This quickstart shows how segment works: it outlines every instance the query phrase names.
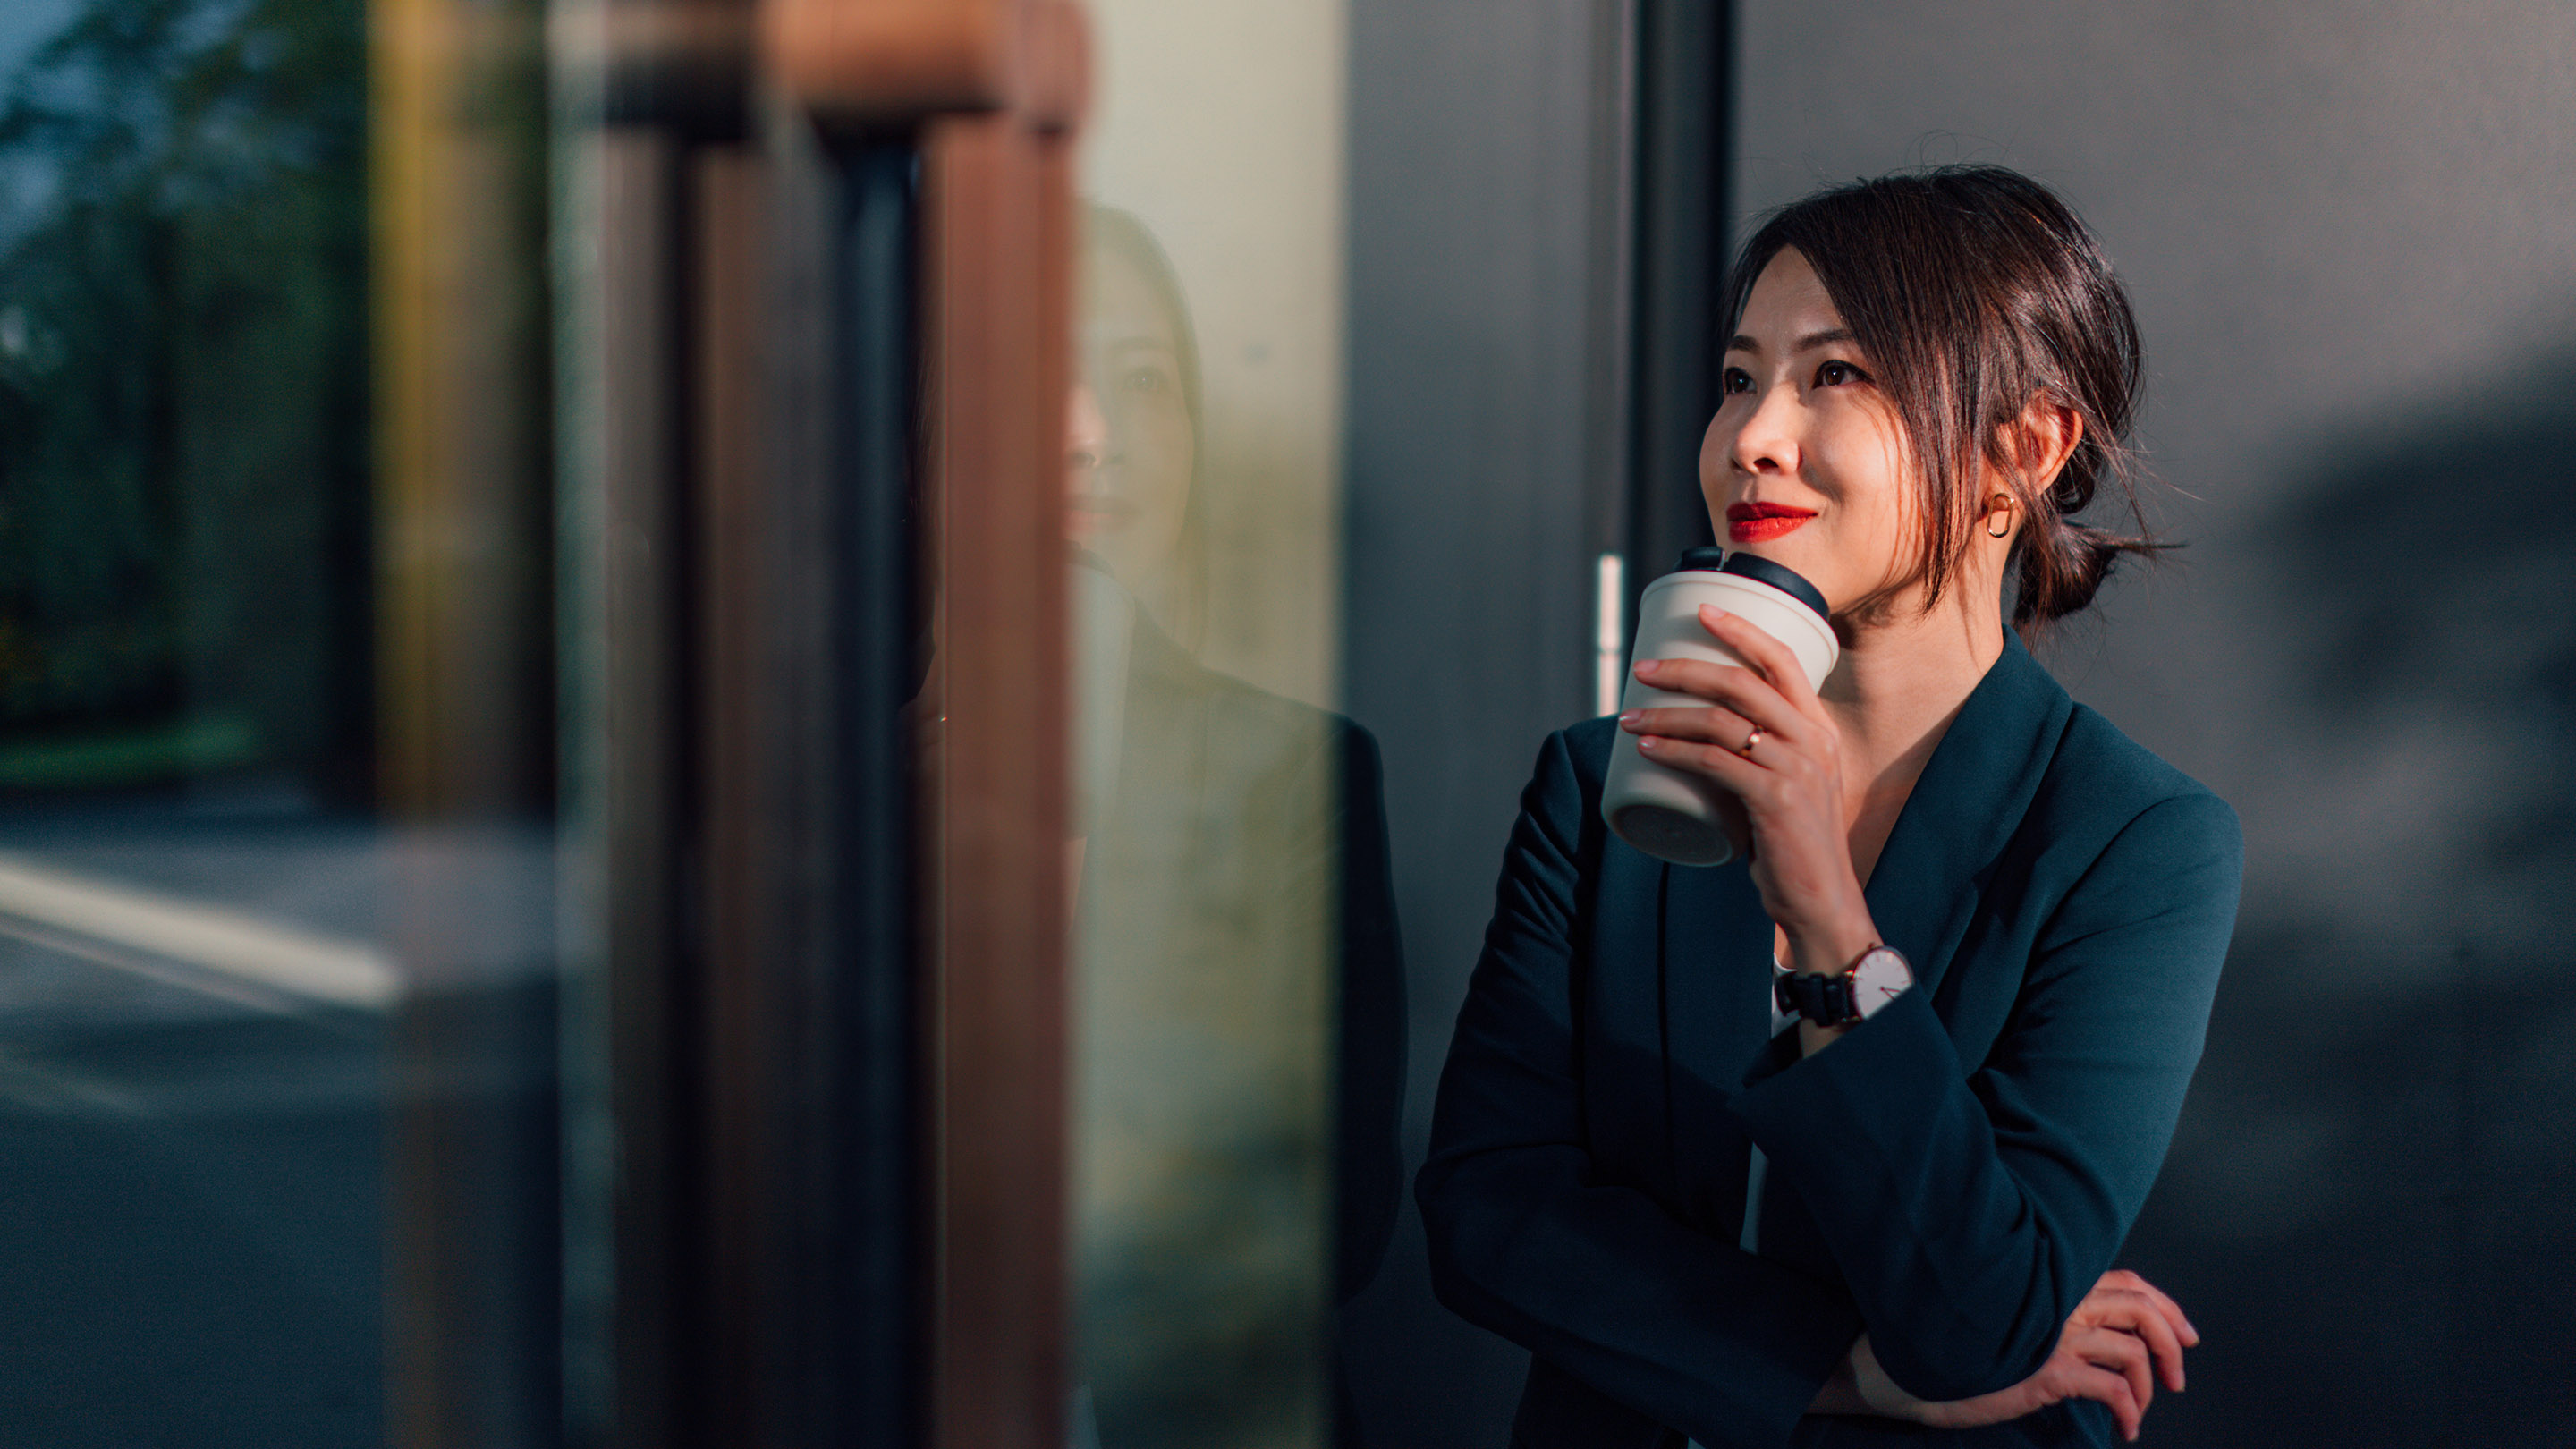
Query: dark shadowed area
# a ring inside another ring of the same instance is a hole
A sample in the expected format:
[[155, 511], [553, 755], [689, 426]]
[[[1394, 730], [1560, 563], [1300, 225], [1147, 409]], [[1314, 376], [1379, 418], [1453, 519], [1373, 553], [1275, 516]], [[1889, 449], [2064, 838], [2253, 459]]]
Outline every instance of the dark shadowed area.
[[[2225, 703], [2269, 724], [2244, 761], [2235, 803], [2267, 829], [2191, 1108], [2153, 1206], [2132, 1237], [2130, 1262], [2177, 1294], [2214, 1339], [2194, 1360], [2192, 1392], [2157, 1406], [2156, 1439], [2168, 1443], [2325, 1442], [2398, 1445], [2556, 1442], [2576, 1409], [2576, 1389], [2553, 1367], [2565, 1344], [2554, 1307], [2576, 1283], [2576, 1005], [2576, 955], [2565, 939], [2567, 889], [2576, 869], [2576, 416], [2567, 407], [2576, 361], [2564, 352], [2498, 372], [2472, 400], [2363, 428], [2290, 485], [2260, 532], [2271, 553], [2263, 608], [2275, 671]], [[2444, 492], [2428, 473], [2476, 500], [2470, 527], [2426, 527]]]

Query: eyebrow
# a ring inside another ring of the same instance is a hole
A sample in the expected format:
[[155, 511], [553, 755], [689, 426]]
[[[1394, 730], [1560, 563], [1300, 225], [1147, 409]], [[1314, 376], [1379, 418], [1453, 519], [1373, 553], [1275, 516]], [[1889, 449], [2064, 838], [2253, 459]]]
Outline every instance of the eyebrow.
[[[1793, 354], [1836, 343], [1857, 343], [1857, 338], [1849, 328], [1833, 328], [1804, 335], [1796, 339], [1790, 349]], [[1759, 353], [1761, 349], [1754, 339], [1744, 334], [1738, 334], [1729, 340], [1727, 350]]]

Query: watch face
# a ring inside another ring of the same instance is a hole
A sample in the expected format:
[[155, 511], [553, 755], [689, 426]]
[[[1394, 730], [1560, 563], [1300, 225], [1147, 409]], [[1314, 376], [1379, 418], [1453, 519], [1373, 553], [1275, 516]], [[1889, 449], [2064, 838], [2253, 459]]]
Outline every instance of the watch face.
[[1869, 952], [1855, 965], [1851, 973], [1854, 1006], [1863, 1017], [1870, 1016], [1912, 985], [1912, 976], [1904, 958], [1892, 948], [1880, 947]]

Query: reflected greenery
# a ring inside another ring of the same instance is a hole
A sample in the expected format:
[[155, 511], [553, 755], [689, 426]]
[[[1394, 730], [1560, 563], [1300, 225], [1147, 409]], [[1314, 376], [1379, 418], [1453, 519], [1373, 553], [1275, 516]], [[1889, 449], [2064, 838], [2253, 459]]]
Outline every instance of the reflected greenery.
[[91, 0], [10, 79], [0, 111], [0, 789], [131, 785], [259, 765], [294, 767], [310, 784], [349, 789], [367, 730], [366, 50], [363, 0]]

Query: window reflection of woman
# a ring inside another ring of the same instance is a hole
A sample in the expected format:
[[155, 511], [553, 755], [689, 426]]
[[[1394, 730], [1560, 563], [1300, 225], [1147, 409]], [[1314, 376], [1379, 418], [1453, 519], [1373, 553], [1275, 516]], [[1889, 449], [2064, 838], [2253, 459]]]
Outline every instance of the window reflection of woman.
[[[1516, 1445], [1897, 1445], [2080, 1445], [2133, 1436], [2158, 1379], [2177, 1389], [2191, 1328], [2170, 1299], [2110, 1265], [2155, 1176], [2198, 1054], [2237, 899], [2242, 842], [2228, 806], [2069, 699], [2004, 624], [2040, 624], [2084, 608], [2119, 553], [2145, 547], [2074, 519], [2117, 468], [2141, 369], [2130, 308], [2092, 236], [2054, 194], [2014, 172], [1977, 166], [1855, 184], [1786, 207], [1753, 236], [1737, 268], [1722, 403], [1704, 440], [1700, 476], [1713, 523], [1732, 543], [1809, 577], [1831, 605], [1844, 653], [1819, 691], [1784, 648], [1739, 619], [1704, 609], [1702, 623], [1754, 667], [1648, 661], [1638, 675], [1699, 702], [1575, 726], [1548, 741], [1512, 837], [1496, 911], [1444, 1073], [1420, 1199], [1443, 1301], [1534, 1352]], [[1603, 764], [1627, 739], [1740, 799], [1750, 860], [1706, 871], [1667, 867], [1608, 837], [1598, 817]]]
[[1088, 218], [1078, 330], [1078, 370], [1069, 405], [1067, 485], [1070, 535], [1153, 613], [1187, 632], [1194, 632], [1199, 536], [1195, 483], [1200, 452], [1201, 378], [1193, 330], [1170, 262], [1149, 234], [1127, 213], [1094, 207]]
[[1402, 985], [1374, 742], [1353, 723], [1202, 667], [1164, 629], [1195, 629], [1204, 561], [1197, 500], [1201, 431], [1199, 362], [1180, 288], [1163, 252], [1132, 216], [1096, 207], [1086, 217], [1076, 381], [1068, 406], [1067, 490], [1075, 569], [1081, 839], [1074, 841], [1077, 1077], [1075, 1442], [1111, 1449], [1317, 1443], [1334, 1411], [1327, 1313], [1369, 1278], [1391, 1231], [1401, 1183], [1395, 1135], [1401, 1095]]

